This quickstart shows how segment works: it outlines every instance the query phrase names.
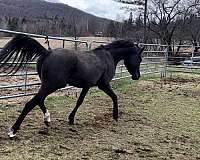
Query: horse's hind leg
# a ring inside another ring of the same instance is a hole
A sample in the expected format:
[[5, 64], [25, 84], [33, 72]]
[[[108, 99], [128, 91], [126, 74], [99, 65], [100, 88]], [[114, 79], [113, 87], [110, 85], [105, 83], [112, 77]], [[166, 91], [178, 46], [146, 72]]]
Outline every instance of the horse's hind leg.
[[118, 118], [118, 107], [117, 96], [116, 95], [111, 88], [110, 84], [100, 84], [99, 83], [98, 88], [102, 90], [109, 96], [110, 96], [113, 102], [113, 120], [114, 118], [117, 122]]
[[44, 104], [44, 100], [43, 100], [38, 104], [43, 113], [44, 117], [44, 122], [47, 128], [49, 125], [51, 120], [50, 119], [50, 114], [46, 108]]
[[14, 137], [17, 131], [20, 127], [21, 124], [28, 113], [38, 104], [39, 104], [39, 96], [38, 94], [34, 96], [30, 101], [25, 104], [25, 106], [22, 111], [20, 115], [13, 126], [10, 128], [8, 135], [10, 138]]
[[[14, 137], [17, 131], [20, 127], [21, 124], [28, 113], [37, 105], [39, 105], [44, 114], [45, 115], [46, 115], [47, 121], [49, 116], [47, 113], [48, 113], [48, 112], [45, 106], [44, 105], [44, 101], [47, 96], [51, 93], [55, 91], [57, 89], [52, 89], [41, 86], [40, 90], [39, 91], [30, 101], [25, 104], [25, 106], [22, 111], [20, 115], [13, 126], [10, 129], [8, 134], [10, 138]], [[43, 117], [45, 118], [45, 116]]]
[[69, 124], [74, 124], [74, 118], [76, 113], [78, 109], [82, 103], [86, 95], [89, 90], [89, 88], [83, 88], [78, 99], [75, 107], [71, 113], [70, 114], [68, 118], [69, 122]]

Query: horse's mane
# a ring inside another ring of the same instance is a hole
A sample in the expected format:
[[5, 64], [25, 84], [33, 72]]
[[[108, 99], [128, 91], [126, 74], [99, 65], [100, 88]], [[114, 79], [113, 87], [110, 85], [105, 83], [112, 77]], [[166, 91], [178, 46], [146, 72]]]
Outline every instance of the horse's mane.
[[97, 50], [103, 50], [101, 49], [109, 50], [115, 48], [115, 49], [118, 48], [124, 48], [135, 47], [136, 45], [130, 40], [117, 40], [111, 43], [106, 45], [102, 45], [94, 49]]

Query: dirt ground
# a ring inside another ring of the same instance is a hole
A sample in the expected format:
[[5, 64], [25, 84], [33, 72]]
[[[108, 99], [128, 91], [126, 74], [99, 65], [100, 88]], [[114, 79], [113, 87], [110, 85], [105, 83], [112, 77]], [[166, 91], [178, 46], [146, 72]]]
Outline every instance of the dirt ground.
[[0, 105], [0, 160], [37, 159], [37, 160], [44, 159], [66, 159], [77, 160], [81, 159], [90, 160], [106, 159], [104, 160], [121, 159], [119, 160], [160, 159], [195, 160], [200, 159], [200, 117], [200, 78], [196, 77], [195, 78], [187, 77], [183, 78], [179, 77], [162, 79], [157, 78], [143, 77], [140, 81], [121, 80], [113, 83], [114, 89], [119, 99], [119, 121], [115, 122], [112, 118], [112, 103], [109, 97], [96, 89], [91, 90], [77, 114], [75, 124], [71, 126], [67, 123], [67, 116], [75, 105], [76, 100], [76, 96], [67, 96], [64, 94], [50, 96], [45, 103], [51, 114], [51, 118], [52, 122], [48, 132], [44, 132], [42, 113], [37, 107], [27, 116], [18, 133], [16, 139], [10, 140], [7, 136], [7, 129], [15, 120], [21, 111], [25, 102], [7, 103], [3, 101]]

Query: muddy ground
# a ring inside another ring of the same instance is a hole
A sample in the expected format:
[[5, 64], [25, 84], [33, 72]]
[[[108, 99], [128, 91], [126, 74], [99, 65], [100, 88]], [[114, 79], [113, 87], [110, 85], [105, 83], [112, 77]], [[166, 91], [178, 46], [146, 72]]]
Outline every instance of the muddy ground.
[[25, 101], [13, 103], [2, 101], [0, 105], [0, 160], [33, 159], [70, 159], [74, 160], [83, 159], [87, 160], [94, 159], [94, 160], [103, 159], [107, 160], [118, 159], [122, 160], [126, 159], [130, 160], [145, 159], [178, 159], [184, 160], [200, 159], [200, 78], [196, 77], [181, 77], [164, 78], [166, 79], [144, 77], [136, 82], [128, 80], [121, 80], [112, 84], [119, 99], [119, 121], [115, 122], [112, 118], [112, 104], [110, 99], [103, 93], [94, 89], [91, 90], [77, 114], [75, 125], [71, 126], [67, 124], [67, 116], [75, 104], [76, 100], [76, 96], [67, 96], [64, 94], [50, 96], [46, 101], [46, 105], [51, 114], [52, 122], [48, 133], [43, 132], [42, 112], [37, 107], [28, 115], [23, 124], [15, 139], [11, 140], [7, 138], [7, 129], [15, 120], [21, 111]]

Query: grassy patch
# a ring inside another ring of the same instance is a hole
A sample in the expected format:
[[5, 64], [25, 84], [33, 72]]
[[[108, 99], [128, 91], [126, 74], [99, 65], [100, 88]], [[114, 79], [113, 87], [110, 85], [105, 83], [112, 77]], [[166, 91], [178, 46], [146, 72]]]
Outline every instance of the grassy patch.
[[14, 121], [19, 114], [17, 111], [22, 107], [10, 107], [7, 109], [0, 109], [0, 159], [94, 159], [103, 159], [107, 160], [116, 159], [156, 159], [200, 159], [200, 145], [200, 106], [200, 86], [199, 81], [195, 76], [195, 80], [191, 77], [173, 77], [160, 80], [159, 75], [156, 77], [143, 77], [138, 81], [131, 81], [130, 79], [120, 80], [112, 83], [115, 92], [118, 96], [119, 102], [119, 113], [120, 117], [118, 122], [113, 121], [112, 116], [112, 103], [109, 97], [95, 88], [91, 89], [84, 102], [77, 113], [75, 125], [71, 126], [67, 124], [67, 116], [73, 108], [78, 98], [65, 96], [52, 96], [47, 99], [45, 103], [51, 114], [52, 118], [51, 126], [47, 135], [39, 134], [38, 131], [43, 129], [42, 115], [41, 111], [37, 108], [27, 116], [15, 140], [9, 140], [6, 135], [7, 127], [11, 124], [10, 120]]

